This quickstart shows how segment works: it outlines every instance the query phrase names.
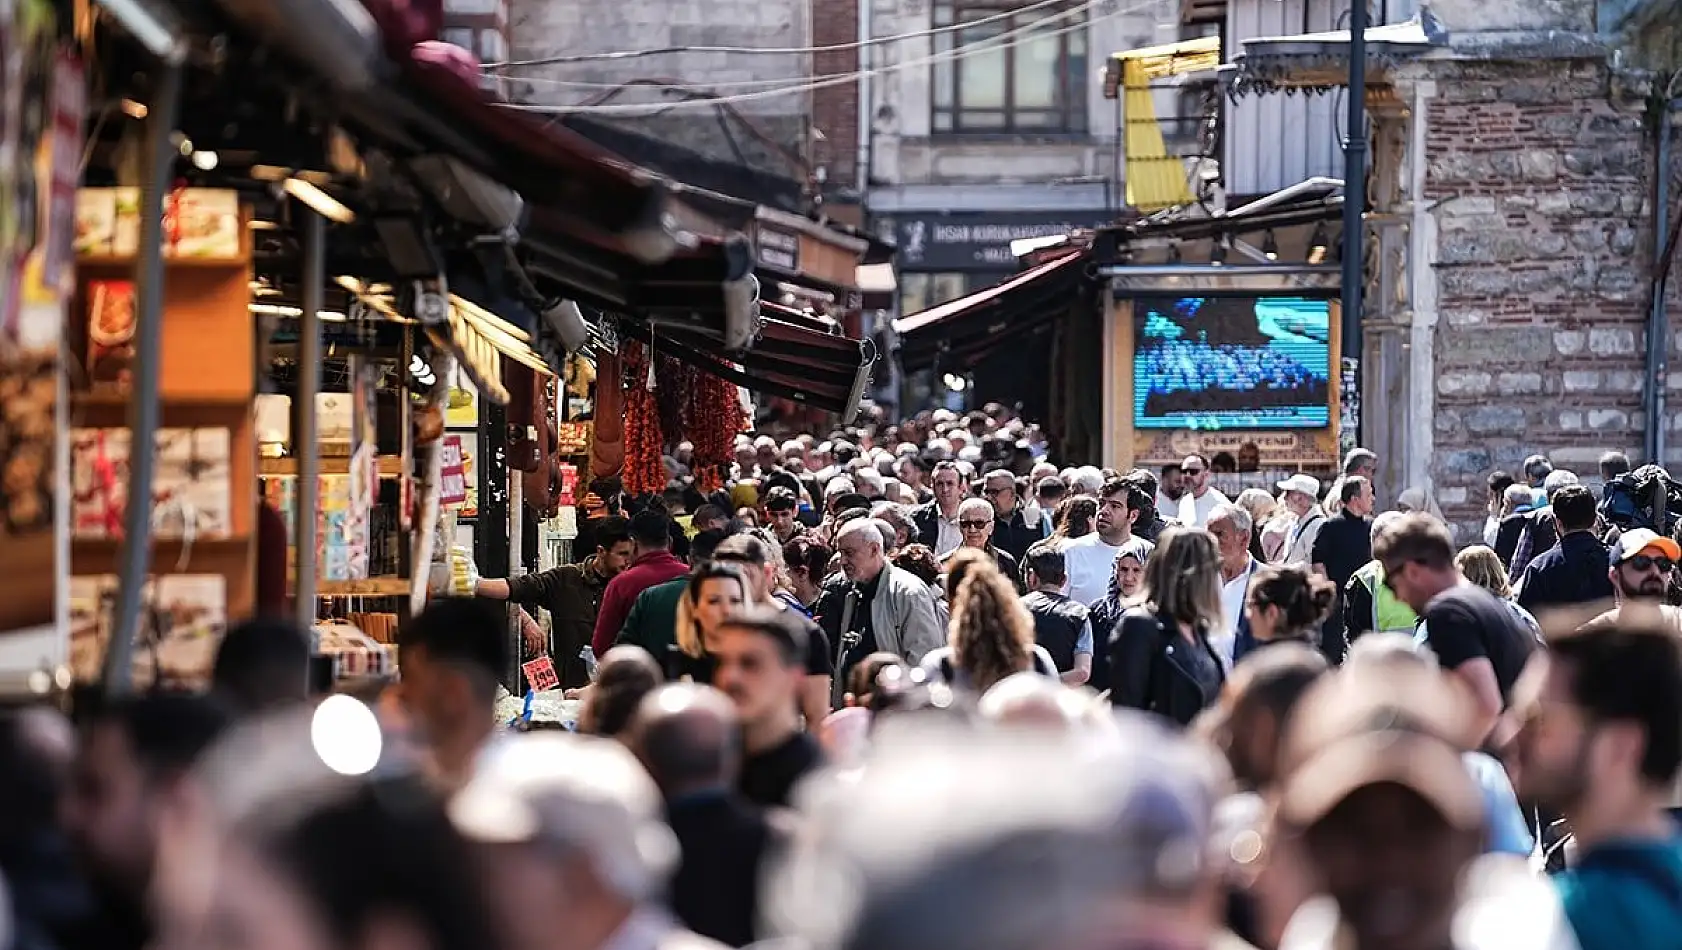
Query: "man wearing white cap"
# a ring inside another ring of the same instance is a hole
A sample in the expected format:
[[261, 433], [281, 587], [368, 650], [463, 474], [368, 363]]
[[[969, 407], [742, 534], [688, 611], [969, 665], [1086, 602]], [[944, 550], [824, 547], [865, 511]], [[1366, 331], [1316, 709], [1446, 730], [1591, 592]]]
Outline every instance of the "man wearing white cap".
[[675, 837], [662, 820], [662, 794], [630, 751], [616, 741], [552, 732], [515, 736], [488, 749], [473, 779], [448, 804], [455, 826], [482, 851], [487, 890], [499, 919], [505, 946], [511, 950], [718, 950], [724, 946], [683, 929], [659, 906], [659, 895], [680, 856]]
[[1664, 625], [1682, 636], [1682, 609], [1664, 604], [1664, 597], [1678, 563], [1682, 561], [1682, 546], [1672, 539], [1648, 529], [1624, 531], [1610, 548], [1609, 574], [1618, 607], [1594, 619], [1593, 624], [1614, 621], [1618, 614], [1627, 608], [1638, 605], [1650, 610], [1655, 607], [1659, 610]]
[[1277, 563], [1282, 564], [1309, 564], [1314, 541], [1327, 516], [1318, 501], [1321, 486], [1318, 479], [1303, 473], [1297, 473], [1276, 484], [1278, 490], [1283, 493], [1285, 507], [1292, 512], [1294, 519]]

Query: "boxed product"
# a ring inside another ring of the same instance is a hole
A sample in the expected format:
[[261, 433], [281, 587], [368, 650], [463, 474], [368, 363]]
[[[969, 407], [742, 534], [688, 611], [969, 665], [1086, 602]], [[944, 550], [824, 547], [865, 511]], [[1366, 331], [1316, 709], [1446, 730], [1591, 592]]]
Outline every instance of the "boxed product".
[[[157, 432], [152, 504], [154, 537], [170, 539], [227, 537], [231, 531], [231, 505], [230, 432], [223, 428], [183, 429], [165, 428]], [[82, 538], [120, 538], [127, 502], [131, 435], [127, 429], [76, 429], [71, 432], [72, 535]]]
[[116, 194], [112, 188], [82, 188], [77, 191], [76, 198], [74, 252], [79, 256], [110, 256], [113, 252], [117, 223]]
[[83, 429], [71, 431], [71, 520], [73, 536], [80, 538], [115, 538], [121, 536], [126, 500], [130, 435], [127, 429]]
[[87, 366], [89, 378], [96, 383], [127, 385], [135, 353], [133, 345], [137, 316], [134, 284], [126, 280], [95, 280], [88, 283], [86, 292], [88, 331]]
[[170, 195], [165, 206], [165, 254], [180, 257], [219, 259], [236, 258], [240, 254], [241, 231], [239, 196], [236, 191], [223, 189], [183, 188]]
[[[177, 688], [201, 689], [207, 687], [216, 651], [226, 627], [226, 585], [223, 576], [190, 574], [153, 577], [142, 591], [142, 612], [133, 653], [133, 682], [139, 689], [161, 684]], [[91, 683], [101, 678], [103, 662], [114, 628], [113, 618], [118, 592], [118, 578], [110, 575], [72, 577], [70, 585], [70, 664], [74, 680]]]
[[[323, 475], [318, 478], [318, 499], [315, 546], [318, 577], [324, 580], [356, 580], [368, 577], [369, 553], [369, 518], [365, 512], [358, 517], [352, 506], [350, 477], [346, 475]], [[293, 532], [297, 502], [297, 476], [281, 476], [263, 479], [263, 496], [282, 516], [288, 527], [289, 565], [295, 568], [295, 552], [298, 541]]]

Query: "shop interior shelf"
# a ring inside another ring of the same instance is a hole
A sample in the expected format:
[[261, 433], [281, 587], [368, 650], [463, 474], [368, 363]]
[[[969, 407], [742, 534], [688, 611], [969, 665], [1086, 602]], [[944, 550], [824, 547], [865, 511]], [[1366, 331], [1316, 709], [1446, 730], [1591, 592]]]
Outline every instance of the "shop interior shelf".
[[[220, 573], [229, 563], [242, 561], [250, 556], [252, 539], [246, 535], [195, 539], [190, 546], [180, 539], [154, 539], [151, 551], [150, 570], [153, 575], [183, 573]], [[122, 542], [114, 538], [72, 538], [71, 559], [72, 573], [77, 576], [87, 576], [117, 573], [122, 555]], [[187, 556], [184, 564], [182, 557], [184, 550]]]
[[[296, 476], [298, 470], [297, 459], [291, 457], [261, 458], [258, 464], [258, 475], [266, 477]], [[377, 461], [378, 474], [382, 477], [397, 477], [403, 474], [402, 456], [389, 455], [379, 457]], [[350, 460], [346, 457], [321, 457], [318, 470], [320, 474], [348, 474]]]
[[365, 579], [341, 581], [321, 580], [317, 581], [317, 595], [325, 597], [346, 597], [407, 596], [410, 591], [410, 580], [399, 577], [374, 577]]

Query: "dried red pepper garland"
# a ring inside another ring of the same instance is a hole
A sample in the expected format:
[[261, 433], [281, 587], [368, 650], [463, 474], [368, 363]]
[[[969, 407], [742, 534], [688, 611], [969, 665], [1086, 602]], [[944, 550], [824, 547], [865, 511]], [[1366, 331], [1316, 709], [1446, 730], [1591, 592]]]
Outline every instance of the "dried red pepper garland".
[[668, 480], [663, 460], [664, 442], [655, 394], [647, 388], [649, 361], [647, 351], [640, 342], [628, 341], [623, 346], [624, 379], [626, 384], [624, 434], [625, 447], [623, 479], [625, 490], [632, 495], [663, 492]]
[[744, 429], [745, 422], [735, 384], [703, 371], [692, 388], [686, 420], [686, 428], [694, 445], [693, 464], [697, 487], [704, 491], [712, 491], [722, 487], [733, 453], [734, 437]]

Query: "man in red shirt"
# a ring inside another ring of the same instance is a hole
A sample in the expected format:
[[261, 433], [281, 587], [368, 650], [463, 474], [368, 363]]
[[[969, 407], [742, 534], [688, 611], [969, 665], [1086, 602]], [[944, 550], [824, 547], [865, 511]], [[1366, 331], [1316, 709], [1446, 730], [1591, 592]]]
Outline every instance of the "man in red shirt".
[[631, 565], [609, 582], [603, 593], [592, 637], [592, 647], [597, 656], [605, 654], [612, 646], [638, 595], [649, 588], [678, 578], [687, 573], [689, 567], [671, 553], [671, 521], [665, 514], [654, 510], [644, 510], [630, 519], [630, 530], [636, 556]]

